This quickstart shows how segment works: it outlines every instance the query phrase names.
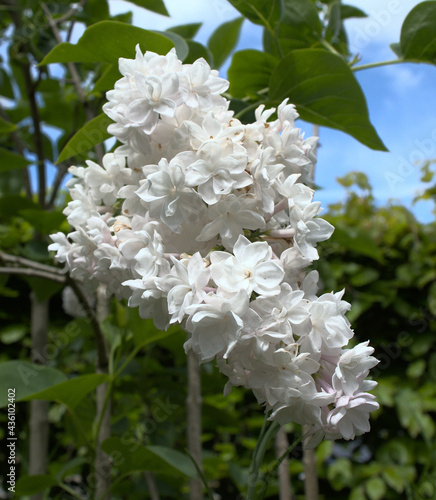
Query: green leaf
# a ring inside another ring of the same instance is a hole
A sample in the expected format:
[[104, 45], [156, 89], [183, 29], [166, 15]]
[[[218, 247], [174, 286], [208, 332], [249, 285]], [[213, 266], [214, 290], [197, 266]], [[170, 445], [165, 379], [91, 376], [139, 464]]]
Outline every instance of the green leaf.
[[177, 34], [186, 39], [192, 39], [195, 37], [202, 25], [202, 23], [192, 23], [190, 24], [180, 25], [172, 27], [167, 30]]
[[13, 131], [17, 129], [17, 127], [16, 125], [5, 120], [1, 117], [0, 118], [0, 134], [5, 134]]
[[0, 95], [12, 99], [14, 99], [14, 95], [13, 90], [11, 83], [11, 78], [8, 74], [4, 69], [0, 68]]
[[8, 171], [10, 170], [21, 169], [26, 167], [32, 163], [21, 155], [15, 153], [9, 150], [4, 148], [0, 148], [0, 172]]
[[[122, 439], [113, 437], [106, 440], [102, 443], [102, 448], [106, 453], [112, 457], [114, 466], [118, 469], [121, 474], [127, 474], [136, 471], [149, 471], [157, 474], [161, 474], [173, 476], [181, 476], [196, 477], [195, 469], [190, 464], [189, 457], [181, 453], [170, 450], [163, 451], [163, 447], [156, 447], [152, 446], [146, 447], [141, 445], [133, 440]], [[187, 462], [182, 466], [181, 461]]]
[[198, 59], [202, 57], [213, 67], [213, 58], [212, 54], [209, 49], [200, 43], [196, 41], [192, 40], [187, 40], [189, 48], [189, 53], [187, 57], [184, 62], [187, 64], [192, 64]]
[[367, 498], [362, 487], [357, 487], [353, 489], [349, 498], [349, 500], [366, 500]]
[[101, 384], [110, 380], [110, 376], [106, 374], [96, 374], [94, 373], [80, 376], [53, 386], [46, 389], [27, 396], [21, 399], [25, 401], [32, 400], [41, 400], [56, 401], [67, 406], [68, 408], [72, 409], [88, 394]]
[[365, 12], [358, 8], [354, 6], [350, 5], [341, 5], [341, 17], [342, 19], [355, 18], [365, 18], [369, 16], [365, 13]]
[[1, 330], [0, 335], [0, 339], [2, 343], [7, 345], [16, 342], [20, 340], [28, 333], [28, 329], [25, 325], [16, 324], [12, 325], [9, 325]]
[[160, 446], [147, 446], [147, 449], [151, 451], [162, 459], [167, 463], [173, 467], [178, 470], [183, 474], [189, 477], [196, 477], [196, 472], [190, 461], [186, 461], [188, 457], [184, 454], [175, 450], [166, 447]]
[[[284, 55], [295, 49], [308, 48], [319, 43], [319, 40], [322, 35], [322, 26], [318, 12], [312, 0], [286, 0], [283, 17], [277, 30], [277, 34], [281, 50]], [[264, 46], [265, 50], [279, 57], [277, 46], [272, 34], [266, 30], [264, 32]]]
[[139, 316], [138, 309], [133, 309], [129, 308], [127, 312], [128, 318], [127, 328], [132, 332], [134, 342], [137, 347], [144, 347], [153, 342], [158, 341], [176, 333], [180, 334], [181, 332], [180, 327], [174, 325], [166, 331], [161, 331], [157, 329], [151, 319], [145, 320]]
[[319, 49], [301, 49], [289, 53], [274, 70], [270, 82], [270, 98], [278, 103], [287, 97], [296, 105], [302, 119], [317, 124], [344, 131], [372, 149], [386, 151], [386, 148], [369, 120], [368, 110], [365, 97], [356, 79], [348, 65], [341, 57]]
[[188, 55], [189, 49], [187, 42], [184, 38], [176, 33], [169, 31], [164, 32], [160, 31], [154, 31], [154, 33], [162, 34], [171, 40], [174, 44], [178, 58], [182, 61], [184, 61]]
[[43, 365], [39, 365], [25, 361], [14, 360], [0, 363], [0, 407], [5, 407], [8, 403], [8, 388], [15, 388], [15, 399], [18, 401], [26, 397], [63, 382], [66, 380], [66, 376], [56, 369]]
[[401, 44], [399, 43], [394, 43], [390, 44], [390, 46], [391, 49], [399, 59], [403, 58], [403, 55], [401, 51]]
[[214, 65], [215, 68], [220, 68], [232, 51], [237, 43], [240, 35], [241, 27], [245, 18], [241, 17], [234, 20], [224, 23], [215, 30], [208, 41], [208, 47], [213, 55]]
[[175, 45], [169, 37], [157, 32], [146, 30], [130, 25], [115, 21], [102, 21], [89, 26], [75, 45], [70, 43], [62, 43], [56, 46], [45, 56], [40, 65], [69, 62], [104, 62], [118, 64], [119, 57], [133, 58], [135, 54], [135, 47], [138, 43], [142, 51], [150, 50], [160, 54], [165, 54]]
[[276, 27], [280, 20], [283, 8], [282, 0], [229, 0], [230, 3], [245, 17], [253, 23], [265, 26], [272, 30]]
[[278, 59], [267, 53], [254, 50], [246, 50], [234, 53], [228, 72], [228, 78], [230, 82], [230, 86], [229, 91], [232, 96], [242, 98], [264, 89], [268, 88], [270, 79], [274, 69], [277, 65]]
[[113, 88], [116, 81], [122, 77], [121, 73], [119, 72], [118, 65], [110, 64], [106, 68], [98, 79], [95, 83], [92, 89], [94, 93], [95, 92], [105, 91]]
[[57, 163], [64, 161], [69, 158], [86, 152], [93, 148], [96, 145], [111, 137], [107, 130], [108, 125], [113, 121], [103, 113], [102, 113], [87, 123], [80, 129], [73, 136], [64, 147], [59, 156]]
[[142, 7], [153, 12], [169, 17], [169, 14], [163, 1], [161, 0], [127, 0], [127, 1], [136, 5], [140, 7]]
[[366, 491], [368, 496], [371, 500], [380, 500], [385, 497], [386, 489], [386, 484], [380, 477], [375, 477], [368, 480], [365, 484]]
[[424, 1], [413, 8], [406, 18], [402, 26], [400, 40], [402, 53], [404, 58], [408, 59], [436, 64], [436, 1]]
[[40, 209], [25, 209], [19, 211], [19, 215], [32, 224], [37, 231], [43, 235], [47, 235], [59, 229], [59, 227], [66, 219], [65, 215], [58, 211], [47, 211]]
[[52, 476], [47, 474], [45, 475], [22, 476], [17, 480], [16, 486], [15, 495], [19, 496], [32, 495], [41, 492], [58, 484], [57, 480]]

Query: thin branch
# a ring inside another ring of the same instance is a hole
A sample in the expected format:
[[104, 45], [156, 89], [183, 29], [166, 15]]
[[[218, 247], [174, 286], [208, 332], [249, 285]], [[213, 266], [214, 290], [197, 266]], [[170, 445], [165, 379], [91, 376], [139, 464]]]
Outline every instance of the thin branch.
[[97, 352], [99, 365], [102, 367], [109, 367], [109, 361], [105, 343], [104, 341], [105, 337], [101, 329], [95, 313], [77, 282], [68, 275], [65, 283], [71, 287], [85, 311], [85, 312], [89, 319], [94, 332], [97, 346]]
[[82, 8], [86, 1], [87, 0], [80, 0], [79, 4], [78, 2], [78, 7], [74, 8], [75, 7], [72, 8], [63, 15], [59, 17], [54, 19], [55, 24], [59, 24], [68, 20], [74, 15]]
[[0, 251], [0, 260], [6, 263], [10, 263], [14, 265], [24, 266], [33, 269], [49, 273], [58, 274], [65, 277], [65, 273], [61, 269], [56, 267], [43, 264], [18, 256], [8, 254], [4, 252]]
[[58, 274], [53, 274], [35, 269], [26, 268], [18, 267], [0, 267], [0, 274], [16, 274], [21, 275], [38, 277], [46, 279], [60, 283], [65, 284], [66, 280], [64, 276], [56, 275]]
[[[30, 107], [30, 111], [33, 125], [35, 148], [38, 160], [37, 164], [38, 168], [38, 200], [41, 207], [45, 208], [46, 183], [45, 156], [43, 142], [43, 137], [41, 127], [41, 121], [39, 111], [36, 100], [36, 87], [31, 75], [31, 67], [26, 54], [22, 54], [26, 56], [25, 62], [20, 62]], [[16, 29], [20, 30], [22, 27], [22, 23], [19, 10], [14, 2], [10, 0], [4, 0], [11, 8], [9, 11], [15, 25]], [[28, 42], [24, 46], [25, 52], [29, 51]]]

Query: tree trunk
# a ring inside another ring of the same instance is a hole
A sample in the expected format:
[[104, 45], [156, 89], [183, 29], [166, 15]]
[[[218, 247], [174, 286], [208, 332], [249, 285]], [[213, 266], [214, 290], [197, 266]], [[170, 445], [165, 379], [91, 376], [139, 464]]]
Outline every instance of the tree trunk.
[[[49, 437], [49, 428], [48, 415], [49, 403], [46, 401], [35, 400], [30, 402], [29, 439], [29, 475], [39, 475], [47, 473], [48, 441]], [[31, 328], [32, 350], [31, 358], [32, 362], [39, 364], [46, 364], [47, 360], [46, 356], [49, 312], [49, 300], [39, 302], [34, 292], [31, 292], [30, 296], [31, 308]], [[43, 493], [30, 496], [31, 500], [43, 500]]]
[[[289, 461], [287, 457], [281, 464], [278, 469], [279, 483], [279, 500], [293, 500], [294, 498], [292, 492], [291, 480], [289, 472]], [[276, 435], [275, 441], [276, 455], [279, 459], [286, 451], [289, 447], [289, 443], [287, 437], [286, 432], [282, 426]]]
[[[305, 449], [303, 446], [303, 461], [305, 473], [305, 500], [319, 500], [319, 491], [318, 484], [317, 467], [315, 453], [315, 449]], [[305, 425], [304, 427], [304, 432], [305, 434], [308, 430]]]
[[[201, 436], [202, 432], [201, 423], [201, 407], [202, 403], [201, 394], [201, 383], [200, 368], [198, 358], [194, 351], [189, 350], [187, 356], [188, 378], [188, 395], [186, 403], [187, 407], [187, 431], [188, 451], [201, 470], [202, 468], [202, 451]], [[202, 482], [196, 479], [190, 479], [190, 500], [203, 500], [202, 489]]]
[[[109, 383], [104, 383], [97, 387], [96, 392], [97, 422], [101, 420], [101, 424], [97, 438], [97, 443], [95, 463], [96, 484], [95, 493], [96, 500], [110, 500], [111, 496], [110, 493], [104, 494], [111, 485], [111, 472], [112, 466], [110, 457], [102, 450], [101, 445], [111, 434], [111, 400], [110, 396], [106, 399], [106, 395], [109, 388]], [[108, 348], [106, 338], [102, 336], [100, 331], [101, 338], [97, 340], [97, 362], [96, 373], [108, 373]], [[96, 313], [97, 319], [100, 325], [109, 313], [109, 301], [105, 293], [105, 287], [101, 284], [97, 291], [97, 307]]]

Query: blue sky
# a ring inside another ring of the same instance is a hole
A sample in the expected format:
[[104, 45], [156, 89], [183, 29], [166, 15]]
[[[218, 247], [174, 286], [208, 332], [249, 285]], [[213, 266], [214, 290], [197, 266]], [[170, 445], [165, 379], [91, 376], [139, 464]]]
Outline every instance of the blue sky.
[[[316, 183], [321, 187], [316, 196], [325, 206], [344, 198], [344, 190], [336, 183], [336, 178], [354, 170], [366, 172], [373, 186], [375, 198], [381, 204], [391, 199], [410, 207], [414, 197], [421, 188], [419, 162], [427, 158], [436, 157], [436, 66], [421, 64], [402, 64], [361, 71], [356, 74], [367, 98], [371, 120], [388, 149], [390, 153], [374, 152], [343, 133], [325, 128], [320, 129], [320, 146], [316, 174]], [[358, 6], [368, 14], [369, 18], [346, 21], [352, 50], [361, 55], [361, 64], [394, 59], [388, 44], [399, 41], [401, 25], [407, 14], [419, 1], [415, 0], [350, 0], [346, 3]], [[165, 0], [171, 19], [145, 11], [121, 0], [110, 0], [111, 13], [134, 11], [134, 24], [144, 28], [163, 29], [179, 24], [202, 22], [202, 27], [197, 37], [198, 41], [205, 43], [215, 28], [222, 23], [238, 16], [238, 12], [225, 0], [191, 0], [187, 3], [176, 0]], [[261, 49], [261, 28], [245, 21], [236, 51], [248, 48]], [[424, 222], [432, 220], [432, 203], [420, 202], [412, 208], [418, 219]], [[311, 135], [312, 125], [301, 122], [300, 127], [306, 132], [306, 136]], [[228, 60], [221, 72], [225, 73], [229, 64]]]

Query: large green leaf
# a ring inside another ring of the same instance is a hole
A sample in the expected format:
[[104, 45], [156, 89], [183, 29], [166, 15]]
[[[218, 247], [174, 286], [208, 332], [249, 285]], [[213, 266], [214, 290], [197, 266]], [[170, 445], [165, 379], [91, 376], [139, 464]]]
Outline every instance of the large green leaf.
[[272, 30], [276, 27], [280, 20], [283, 10], [283, 0], [229, 0], [230, 3], [245, 17], [254, 23], [262, 25]]
[[174, 46], [174, 42], [167, 36], [160, 33], [142, 29], [137, 27], [114, 21], [102, 21], [89, 26], [75, 45], [70, 43], [62, 43], [54, 47], [44, 58], [40, 64], [43, 65], [53, 63], [76, 62], [105, 62], [117, 64], [119, 57], [133, 58], [135, 54], [135, 47], [138, 43], [143, 51], [150, 50], [164, 55]]
[[196, 477], [196, 472], [194, 468], [190, 463], [189, 457], [179, 452], [161, 447], [149, 446], [147, 447], [131, 441], [114, 437], [110, 438], [103, 442], [102, 448], [106, 453], [112, 457], [114, 466], [118, 469], [121, 474], [126, 474], [137, 471], [148, 471], [161, 474], [173, 476], [181, 476]]
[[341, 5], [341, 17], [342, 19], [355, 18], [363, 18], [368, 17], [366, 13], [360, 9], [354, 6], [350, 5]]
[[264, 49], [269, 52], [275, 55], [280, 55], [277, 46], [277, 41], [273, 38], [277, 37], [281, 52], [285, 55], [292, 50], [303, 48], [309, 48], [318, 43], [322, 33], [322, 25], [320, 21], [318, 12], [312, 0], [285, 0], [284, 9], [284, 13], [276, 34], [274, 37], [268, 30], [264, 30]]
[[401, 36], [400, 40], [401, 46], [401, 52], [404, 58], [408, 59], [436, 64], [436, 1], [424, 1], [411, 10], [404, 22], [401, 31]]
[[272, 72], [277, 65], [278, 59], [267, 53], [254, 50], [246, 50], [237, 52], [233, 55], [232, 62], [228, 71], [228, 76], [230, 83], [230, 87], [229, 91], [232, 96], [242, 98], [255, 93], [266, 88], [268, 88]]
[[209, 65], [213, 67], [214, 65], [213, 60], [214, 62], [213, 56], [209, 49], [200, 43], [196, 41], [192, 40], [187, 40], [189, 48], [189, 53], [187, 57], [184, 62], [188, 64], [188, 63], [192, 64], [198, 59], [202, 57], [209, 63]]
[[109, 64], [104, 70], [101, 75], [95, 83], [93, 87], [93, 91], [96, 92], [106, 91], [113, 88], [116, 81], [122, 77], [119, 71], [117, 64]]
[[186, 39], [192, 39], [195, 37], [202, 25], [202, 23], [189, 23], [191, 24], [179, 25], [175, 26], [167, 29], [169, 30], [166, 31], [170, 31], [175, 33], [181, 36]]
[[161, 0], [127, 0], [127, 1], [136, 5], [144, 8], [151, 11], [162, 15], [169, 16], [169, 14], [163, 1]]
[[61, 383], [38, 392], [29, 395], [21, 399], [26, 400], [41, 400], [56, 401], [63, 404], [72, 409], [88, 394], [93, 391], [96, 387], [109, 380], [110, 376], [106, 374], [97, 374], [93, 374], [83, 375]]
[[14, 360], [0, 363], [0, 407], [5, 407], [8, 403], [8, 389], [15, 388], [15, 399], [18, 401], [24, 398], [66, 381], [66, 376], [56, 369], [43, 365], [39, 365], [25, 361]]
[[31, 162], [22, 156], [4, 148], [0, 148], [0, 172], [11, 170], [20, 169], [27, 167]]
[[372, 149], [386, 151], [386, 147], [380, 139], [370, 121], [365, 97], [355, 77], [347, 64], [341, 57], [319, 49], [302, 49], [291, 52], [281, 61], [272, 74], [270, 82], [270, 97], [276, 104], [288, 97], [297, 107], [302, 119], [321, 125], [344, 131]]
[[234, 20], [224, 23], [215, 30], [208, 41], [208, 47], [213, 55], [214, 65], [215, 68], [220, 68], [232, 51], [237, 43], [240, 35], [241, 28], [244, 18], [241, 17]]
[[111, 137], [107, 130], [108, 125], [113, 122], [103, 113], [102, 113], [87, 123], [80, 129], [78, 130], [65, 146], [61, 152], [57, 161], [59, 163], [73, 156], [85, 153], [91, 149], [96, 145]]

